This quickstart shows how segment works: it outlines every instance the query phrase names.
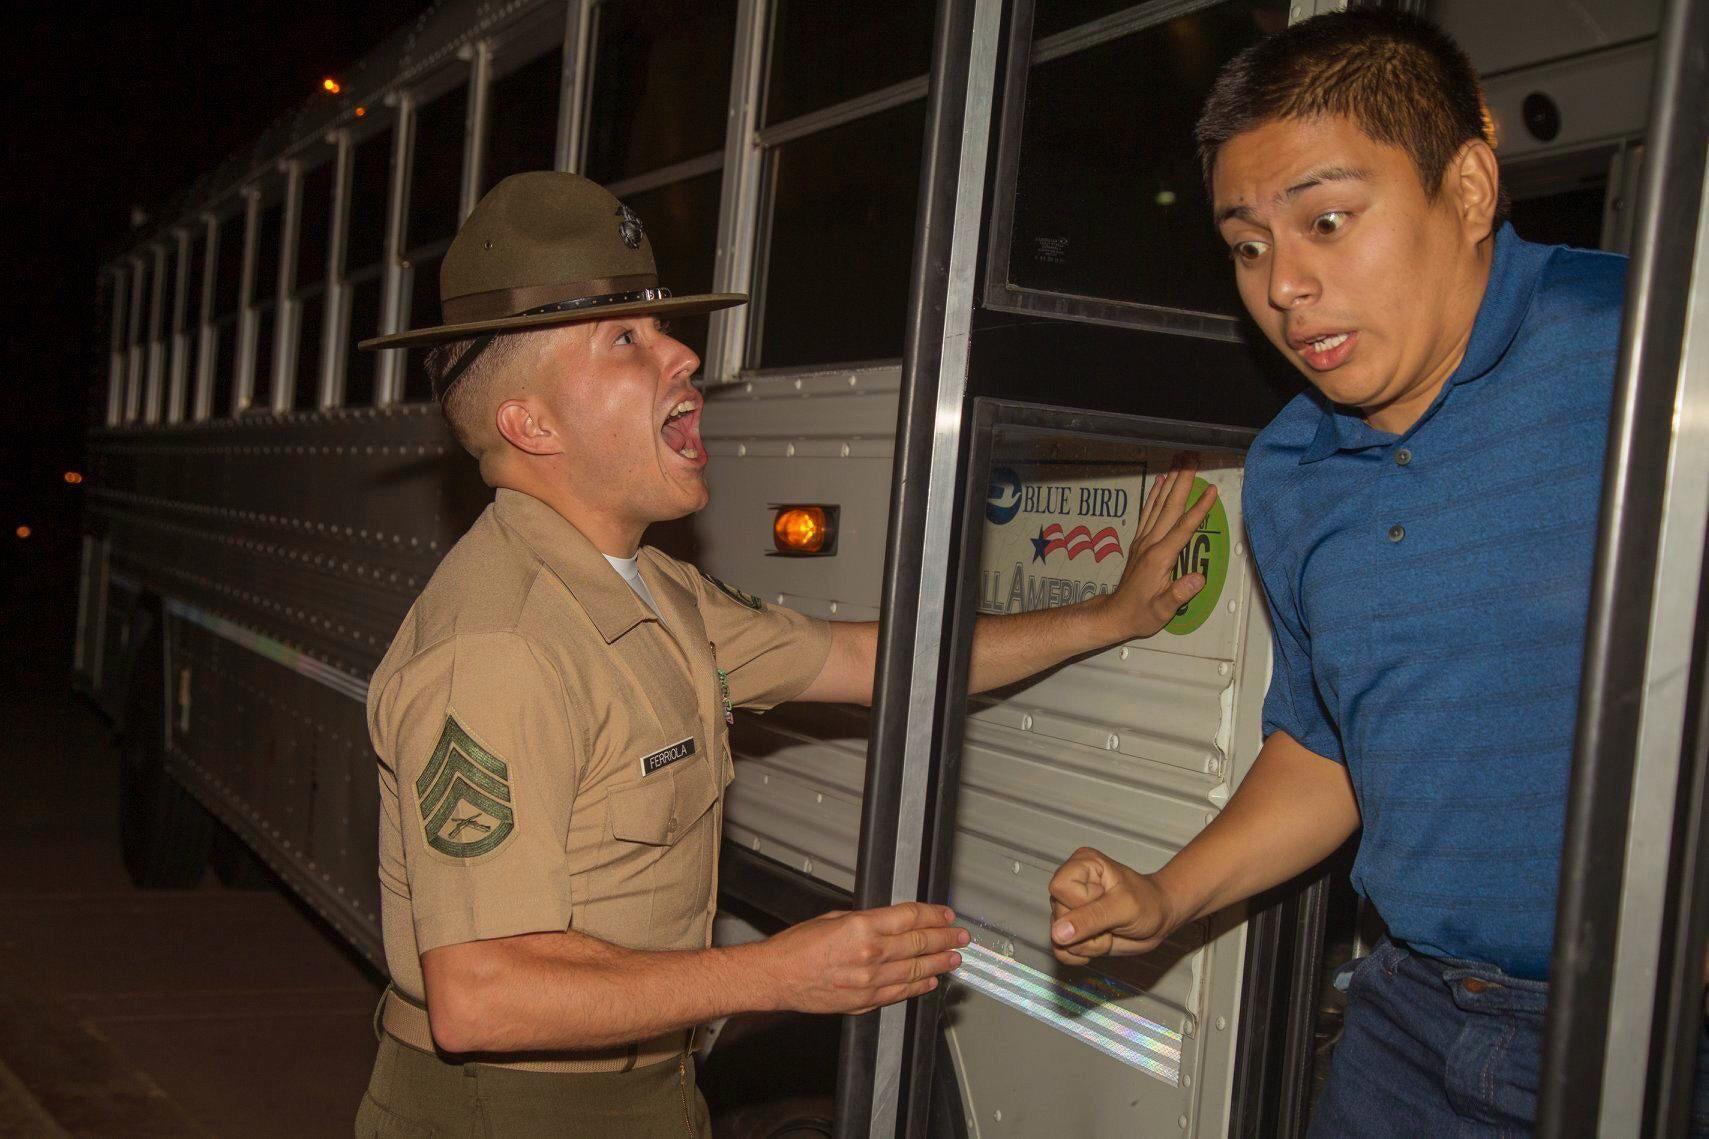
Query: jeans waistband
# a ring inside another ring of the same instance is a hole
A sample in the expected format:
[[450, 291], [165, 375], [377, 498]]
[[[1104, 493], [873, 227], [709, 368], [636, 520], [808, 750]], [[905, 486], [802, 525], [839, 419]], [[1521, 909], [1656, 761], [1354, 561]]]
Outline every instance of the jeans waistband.
[[1372, 955], [1389, 974], [1406, 965], [1439, 979], [1457, 1006], [1468, 1011], [1529, 1013], [1541, 1016], [1547, 1008], [1550, 989], [1549, 982], [1511, 976], [1495, 965], [1476, 961], [1428, 956], [1385, 937], [1373, 950]]

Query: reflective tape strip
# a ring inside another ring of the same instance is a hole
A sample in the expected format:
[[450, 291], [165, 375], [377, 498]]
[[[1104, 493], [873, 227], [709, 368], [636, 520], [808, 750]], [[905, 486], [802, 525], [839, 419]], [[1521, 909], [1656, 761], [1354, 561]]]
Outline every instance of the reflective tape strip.
[[169, 598], [165, 603], [167, 613], [198, 625], [229, 641], [256, 653], [359, 702], [366, 704], [369, 686], [366, 679], [329, 665], [285, 644], [200, 608]]
[[951, 975], [958, 981], [1170, 1085], [1180, 1086], [1182, 1033], [1115, 1004], [1107, 996], [1088, 988], [1068, 983], [972, 943], [960, 951], [964, 964]]

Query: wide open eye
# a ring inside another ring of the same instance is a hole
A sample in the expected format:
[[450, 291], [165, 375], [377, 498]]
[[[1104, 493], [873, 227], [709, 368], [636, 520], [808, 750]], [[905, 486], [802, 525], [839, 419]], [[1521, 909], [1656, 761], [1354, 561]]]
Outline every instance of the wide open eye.
[[1230, 258], [1238, 263], [1252, 263], [1259, 259], [1267, 250], [1267, 243], [1249, 240], [1234, 243], [1230, 248]]
[[1345, 211], [1329, 211], [1315, 217], [1311, 223], [1311, 229], [1314, 234], [1321, 236], [1331, 236], [1345, 225], [1349, 216]]

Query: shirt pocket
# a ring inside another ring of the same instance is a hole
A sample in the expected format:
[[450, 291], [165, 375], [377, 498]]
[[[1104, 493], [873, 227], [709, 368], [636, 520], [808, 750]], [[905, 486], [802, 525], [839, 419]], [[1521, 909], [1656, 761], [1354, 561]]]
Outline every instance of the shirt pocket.
[[612, 788], [608, 793], [608, 816], [613, 837], [621, 841], [653, 846], [673, 846], [711, 808], [718, 795], [709, 757], [701, 754], [628, 785]]

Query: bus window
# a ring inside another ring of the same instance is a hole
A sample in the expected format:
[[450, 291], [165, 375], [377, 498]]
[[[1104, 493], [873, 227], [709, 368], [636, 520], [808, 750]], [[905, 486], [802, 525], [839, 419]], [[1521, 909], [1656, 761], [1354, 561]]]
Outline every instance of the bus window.
[[553, 48], [529, 61], [523, 62], [507, 72], [496, 70], [488, 93], [488, 123], [483, 192], [505, 177], [521, 172], [550, 169], [554, 164], [562, 72], [561, 27]]
[[251, 308], [256, 327], [252, 377], [247, 407], [265, 409], [271, 405], [274, 365], [275, 332], [283, 209], [282, 186], [276, 179], [265, 186], [258, 220]]
[[[713, 284], [726, 108], [734, 53], [736, 4], [730, 0], [670, 0], [644, 4], [628, 0], [604, 0], [596, 11], [592, 88], [589, 92], [585, 155], [580, 169], [632, 207], [645, 224], [663, 283], [680, 293], [709, 291]], [[700, 314], [672, 321], [671, 333], [704, 356], [710, 319]]]
[[770, 215], [757, 352], [749, 366], [770, 368], [894, 358], [901, 355], [918, 186], [919, 143], [924, 127], [926, 104], [922, 97], [897, 107], [777, 146], [769, 156]]
[[766, 86], [764, 121], [766, 127], [923, 75], [928, 72], [934, 5], [912, 0], [888, 0], [858, 5], [826, 4], [816, 0], [781, 0], [776, 9], [771, 41], [773, 61]]
[[[405, 327], [422, 327], [439, 323], [438, 278], [440, 263], [461, 220], [459, 210], [466, 130], [467, 88], [466, 82], [420, 106], [416, 113], [407, 225], [405, 230], [407, 277]], [[404, 378], [403, 400], [407, 402], [431, 400], [432, 394], [423, 366], [427, 348], [409, 350]]]
[[[858, 15], [803, 0], [784, 0], [776, 16], [766, 89], [766, 124], [759, 138], [766, 149], [762, 230], [745, 366], [773, 368], [893, 358], [901, 355], [908, 270], [910, 266], [931, 32], [929, 6], [891, 3]], [[869, 54], [886, 55], [883, 67], [844, 71], [825, 58], [844, 39], [876, 45]], [[894, 98], [872, 100], [879, 90], [893, 90]]]
[[343, 406], [371, 406], [375, 397], [376, 355], [357, 350], [358, 341], [377, 335], [387, 216], [390, 158], [393, 136], [389, 125], [359, 140], [353, 148], [346, 259], [343, 271], [349, 315], [344, 341]]
[[1007, 187], [1013, 228], [1005, 258], [1009, 290], [1092, 298], [1237, 318], [1242, 311], [1221, 241], [1212, 226], [1191, 131], [1220, 65], [1247, 45], [1286, 25], [1288, 5], [1280, 0], [1235, 0], [1100, 39], [1068, 33], [1074, 50], [1054, 55], [1050, 38], [1036, 42], [1027, 87], [1017, 176]]
[[586, 155], [582, 170], [588, 177], [605, 186], [722, 150], [734, 43], [736, 4], [731, 0], [604, 0], [596, 10], [592, 88], [589, 92]]
[[321, 404], [321, 342], [327, 287], [328, 235], [332, 197], [333, 162], [329, 158], [303, 174], [294, 299], [297, 311], [297, 339], [292, 406], [300, 410], [316, 410]]
[[210, 414], [218, 419], [233, 414], [233, 398], [246, 217], [241, 205], [221, 220], [217, 230], [216, 269], [211, 322], [216, 345], [212, 362], [213, 390]]

